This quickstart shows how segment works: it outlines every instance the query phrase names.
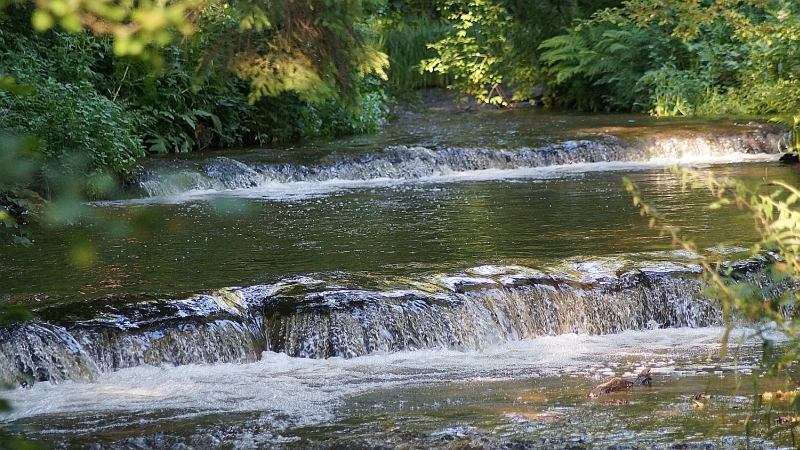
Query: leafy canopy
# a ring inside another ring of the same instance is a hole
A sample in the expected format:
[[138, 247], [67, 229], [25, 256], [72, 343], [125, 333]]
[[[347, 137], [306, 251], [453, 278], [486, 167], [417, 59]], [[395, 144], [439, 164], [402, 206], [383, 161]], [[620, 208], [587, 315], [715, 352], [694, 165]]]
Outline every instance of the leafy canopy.
[[[201, 7], [201, 0], [174, 0], [167, 2], [146, 0], [142, 1], [76, 0], [34, 0], [35, 8], [31, 18], [34, 27], [40, 31], [46, 31], [57, 25], [71, 32], [79, 32], [85, 29], [101, 35], [111, 35], [115, 36], [114, 51], [118, 56], [129, 55], [142, 55], [148, 45], [164, 46], [179, 35], [188, 35], [197, 30], [191, 19], [191, 15]], [[13, 3], [22, 3], [22, 0], [0, 0], [0, 12]]]
[[[35, 0], [31, 20], [36, 30], [45, 31], [57, 25], [76, 34], [86, 29], [97, 35], [113, 36], [113, 49], [116, 56], [137, 55], [160, 62], [156, 49], [202, 30], [215, 27], [216, 18], [224, 14], [235, 27], [229, 27], [225, 34], [226, 42], [209, 42], [215, 57], [226, 57], [225, 64], [231, 64], [238, 75], [251, 81], [251, 101], [289, 91], [297, 92], [303, 101], [321, 101], [341, 95], [347, 102], [356, 103], [359, 80], [371, 72], [385, 78], [386, 56], [368, 42], [367, 27], [360, 25], [383, 4], [380, 0], [282, 0], [263, 2], [246, 0], [234, 3], [220, 3], [215, 0], [130, 1], [88, 0]], [[0, 0], [0, 14], [13, 3], [24, 3], [24, 0]]]

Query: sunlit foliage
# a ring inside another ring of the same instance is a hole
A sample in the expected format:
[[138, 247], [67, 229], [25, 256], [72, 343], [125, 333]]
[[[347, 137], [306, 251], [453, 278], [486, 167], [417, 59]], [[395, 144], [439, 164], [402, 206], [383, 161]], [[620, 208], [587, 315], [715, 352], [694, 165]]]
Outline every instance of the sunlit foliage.
[[462, 99], [472, 95], [478, 102], [504, 105], [510, 102], [531, 99], [534, 87], [545, 85], [547, 75], [541, 68], [538, 47], [543, 41], [560, 33], [575, 20], [589, 15], [597, 9], [617, 5], [620, 1], [597, 0], [540, 1], [532, 2], [517, 0], [443, 0], [438, 3], [440, 16], [446, 26], [444, 36], [427, 45], [436, 52], [435, 56], [425, 58], [420, 66], [424, 72], [444, 74], [452, 80], [448, 85], [462, 95]]
[[[34, 0], [35, 8], [31, 18], [34, 27], [40, 31], [46, 31], [57, 25], [68, 31], [79, 32], [85, 29], [100, 35], [114, 35], [114, 51], [118, 56], [127, 55], [142, 55], [149, 45], [162, 46], [174, 40], [176, 36], [188, 35], [197, 30], [190, 17], [202, 6], [201, 0], [173, 0], [168, 2], [154, 1], [128, 1], [114, 2], [106, 0]], [[13, 3], [25, 3], [20, 0], [0, 0], [0, 12]]]
[[428, 45], [438, 53], [437, 57], [423, 61], [422, 70], [441, 73], [449, 73], [454, 77], [450, 87], [465, 95], [474, 95], [478, 102], [505, 105], [508, 101], [501, 88], [509, 62], [508, 58], [513, 50], [513, 44], [507, 36], [515, 34], [514, 22], [504, 7], [490, 0], [473, 0], [468, 2], [452, 1], [443, 7], [454, 11], [447, 17], [455, 31], [441, 40]]
[[274, 96], [285, 91], [295, 91], [303, 101], [314, 102], [340, 95], [347, 100], [356, 100], [358, 81], [368, 74], [375, 74], [385, 79], [384, 69], [388, 64], [386, 56], [371, 46], [365, 29], [359, 26], [379, 5], [368, 0], [326, 0], [322, 1], [298, 0], [243, 4], [239, 25], [241, 45], [237, 48], [233, 65], [240, 77], [251, 80], [251, 102], [265, 96]]
[[[782, 0], [741, 2], [729, 0], [712, 0], [687, 2], [674, 0], [631, 0], [618, 7], [595, 12], [591, 20], [580, 24], [562, 35], [543, 42], [542, 59], [548, 62], [553, 79], [551, 85], [566, 103], [593, 109], [640, 109], [659, 115], [727, 114], [757, 114], [786, 112], [800, 110], [800, 58], [797, 52], [800, 41], [800, 19], [797, 3]], [[593, 101], [585, 101], [586, 95], [595, 97]]]

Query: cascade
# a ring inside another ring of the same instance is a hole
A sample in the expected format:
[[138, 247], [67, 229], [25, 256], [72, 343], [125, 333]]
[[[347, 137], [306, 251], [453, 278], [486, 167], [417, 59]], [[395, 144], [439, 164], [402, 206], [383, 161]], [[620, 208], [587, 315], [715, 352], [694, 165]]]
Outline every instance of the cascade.
[[[407, 286], [382, 290], [359, 288], [307, 277], [288, 278], [274, 284], [225, 289], [180, 300], [151, 300], [106, 306], [86, 312], [64, 313], [64, 306], [43, 307], [37, 313], [43, 321], [22, 323], [0, 331], [0, 381], [26, 386], [39, 381], [91, 380], [102, 372], [144, 365], [170, 365], [253, 362], [266, 350], [303, 358], [355, 357], [375, 353], [439, 348], [459, 350], [481, 349], [504, 342], [540, 336], [573, 333], [594, 335], [661, 327], [703, 327], [722, 324], [722, 310], [712, 301], [703, 297], [699, 266], [689, 263], [635, 264], [619, 259], [572, 262], [543, 272], [523, 266], [479, 266], [455, 275], [432, 275], [422, 280], [409, 280]], [[739, 272], [757, 278], [761, 260], [740, 267]]]
[[62, 327], [41, 323], [26, 323], [21, 325], [0, 330], [0, 384], [28, 386], [36, 382], [47, 381], [54, 383], [70, 380], [94, 381], [100, 371], [94, 361], [75, 339], [75, 338]]
[[491, 148], [448, 147], [436, 149], [419, 146], [389, 146], [380, 150], [357, 154], [331, 154], [314, 165], [246, 163], [227, 157], [214, 157], [194, 163], [185, 162], [146, 171], [139, 180], [139, 187], [148, 196], [171, 196], [194, 190], [213, 190], [248, 189], [278, 183], [341, 181], [360, 181], [380, 179], [411, 180], [488, 169], [504, 170], [568, 165], [580, 163], [620, 162], [677, 161], [684, 159], [716, 157], [734, 154], [778, 153], [785, 138], [784, 134], [774, 129], [755, 128], [737, 133], [716, 134], [696, 133], [688, 136], [668, 134], [643, 135], [632, 142], [626, 141], [606, 132], [591, 140], [572, 140], [537, 147]]

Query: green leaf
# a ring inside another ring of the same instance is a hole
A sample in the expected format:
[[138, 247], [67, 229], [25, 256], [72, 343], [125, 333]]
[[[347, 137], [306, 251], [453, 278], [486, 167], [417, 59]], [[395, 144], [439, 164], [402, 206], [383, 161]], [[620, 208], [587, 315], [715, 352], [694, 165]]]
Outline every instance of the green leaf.
[[188, 115], [182, 115], [181, 117], [192, 129], [196, 129], [196, 122], [195, 124], [194, 118]]

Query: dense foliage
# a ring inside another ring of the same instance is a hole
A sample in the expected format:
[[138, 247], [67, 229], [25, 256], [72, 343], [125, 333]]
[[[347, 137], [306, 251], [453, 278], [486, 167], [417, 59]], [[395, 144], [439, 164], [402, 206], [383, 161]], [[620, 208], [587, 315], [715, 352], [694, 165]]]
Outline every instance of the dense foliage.
[[479, 103], [507, 104], [508, 100], [500, 87], [503, 82], [503, 69], [511, 55], [513, 48], [507, 34], [517, 34], [514, 22], [506, 9], [497, 3], [485, 0], [473, 0], [463, 4], [451, 3], [455, 11], [448, 16], [454, 31], [445, 37], [429, 46], [437, 52], [438, 56], [425, 61], [422, 68], [431, 72], [452, 73], [454, 81], [450, 86], [463, 94], [474, 95]]
[[609, 7], [621, 3], [613, 0], [522, 1], [518, 0], [411, 0], [400, 2], [390, 2], [375, 19], [375, 26], [381, 32], [383, 47], [389, 58], [388, 84], [391, 94], [402, 98], [412, 89], [424, 87], [449, 87], [456, 90], [462, 97], [475, 96], [482, 100], [502, 104], [509, 100], [530, 98], [532, 87], [544, 84], [546, 75], [541, 69], [537, 48], [543, 40], [560, 33], [577, 18], [586, 17], [598, 9]]
[[800, 106], [798, 43], [800, 39], [800, 20], [797, 3], [784, 0], [705, 0], [701, 1], [659, 0], [540, 2], [526, 2], [507, 0], [442, 0], [437, 2], [440, 19], [445, 25], [443, 37], [427, 44], [436, 54], [422, 59], [421, 69], [451, 76], [450, 87], [484, 102], [500, 104], [529, 97], [533, 86], [547, 87], [545, 102], [595, 111], [624, 110], [648, 111], [660, 115], [721, 114], [757, 114], [795, 112]]
[[[138, 159], [148, 153], [185, 152], [210, 147], [229, 147], [372, 131], [382, 124], [387, 111], [380, 78], [387, 60], [370, 44], [372, 37], [361, 22], [372, 7], [369, 2], [269, 2], [271, 9], [258, 12], [258, 4], [192, 4], [191, 21], [177, 33], [168, 19], [157, 23], [161, 31], [125, 22], [122, 28], [113, 26], [116, 15], [102, 25], [88, 16], [100, 14], [79, 6], [74, 12], [89, 30], [73, 30], [69, 12], [63, 12], [61, 24], [70, 30], [50, 28], [56, 16], [52, 4], [15, 3], [4, 7], [0, 31], [0, 122], [0, 143], [3, 160], [13, 161], [14, 175], [0, 178], [1, 227], [11, 231], [18, 242], [28, 243], [24, 226], [40, 214], [37, 205], [57, 197], [103, 198], [135, 176]], [[152, 13], [171, 14], [169, 8]]]
[[546, 85], [548, 74], [543, 69], [537, 49], [544, 40], [560, 33], [576, 19], [589, 16], [593, 11], [618, 4], [618, 1], [551, 1], [531, 2], [512, 0], [442, 0], [437, 3], [444, 34], [440, 39], [428, 43], [427, 47], [434, 51], [433, 55], [423, 59], [419, 65], [422, 72], [446, 74], [449, 88], [457, 90], [463, 97], [472, 96], [479, 102], [505, 105], [512, 101], [530, 99], [535, 86]]
[[[87, 32], [71, 33], [53, 30], [39, 35], [29, 24], [31, 8], [24, 6], [6, 8], [8, 19], [0, 33], [0, 73], [36, 87], [47, 77], [60, 84], [82, 84], [138, 118], [136, 129], [151, 152], [186, 151], [199, 148], [312, 137], [322, 132], [316, 123], [305, 123], [301, 111], [311, 105], [317, 106], [317, 112], [329, 110], [339, 118], [345, 112], [332, 110], [335, 104], [351, 113], [348, 117], [352, 122], [326, 130], [332, 135], [364, 130], [361, 103], [372, 101], [380, 91], [380, 86], [366, 80], [374, 73], [380, 76], [385, 60], [363, 40], [353, 28], [355, 17], [340, 13], [339, 21], [348, 26], [344, 37], [325, 31], [338, 29], [338, 21], [315, 30], [309, 23], [284, 24], [276, 21], [272, 28], [258, 32], [246, 13], [228, 7], [209, 4], [193, 20], [199, 31], [179, 42], [150, 49], [150, 60], [115, 55], [118, 37], [97, 36]], [[304, 33], [294, 33], [291, 38], [282, 36], [294, 29], [302, 29]], [[305, 8], [320, 13], [320, 8], [308, 3]], [[311, 48], [316, 50], [305, 55], [298, 54]], [[6, 103], [17, 102], [21, 97], [15, 96]], [[300, 2], [287, 2], [297, 9]], [[375, 106], [368, 104], [366, 109], [372, 111]], [[8, 107], [12, 113], [25, 114]], [[314, 15], [305, 21], [317, 21]], [[293, 18], [301, 11], [292, 10]], [[326, 50], [323, 45], [336, 46]], [[373, 120], [379, 124], [380, 115]]]
[[599, 11], [589, 20], [569, 30], [566, 34], [549, 39], [542, 44], [542, 57], [549, 65], [554, 91], [564, 102], [593, 110], [638, 109], [661, 115], [726, 114], [757, 114], [792, 112], [800, 109], [800, 98], [798, 46], [800, 39], [800, 17], [796, 1], [752, 1], [710, 0], [694, 2], [672, 1], [630, 0], [619, 8]]

